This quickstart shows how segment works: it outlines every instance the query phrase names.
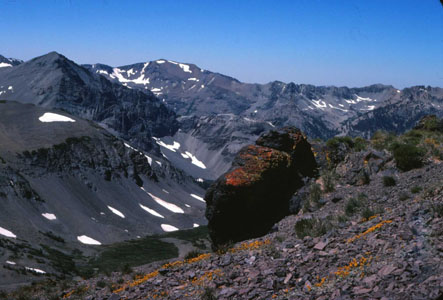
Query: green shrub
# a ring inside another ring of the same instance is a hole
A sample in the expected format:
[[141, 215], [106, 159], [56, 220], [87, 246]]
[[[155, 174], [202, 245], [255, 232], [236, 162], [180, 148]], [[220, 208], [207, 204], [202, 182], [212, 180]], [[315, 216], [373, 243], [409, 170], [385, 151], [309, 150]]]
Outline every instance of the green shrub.
[[314, 183], [310, 185], [309, 192], [309, 202], [314, 204], [319, 205], [319, 204], [321, 197], [322, 194], [320, 185], [316, 183]]
[[363, 209], [361, 213], [361, 217], [365, 219], [368, 219], [376, 214], [371, 208], [367, 207]]
[[396, 183], [395, 179], [391, 176], [383, 176], [382, 181], [383, 179], [383, 185], [386, 187], [395, 186], [396, 184]]
[[405, 201], [405, 200], [409, 199], [409, 194], [403, 191], [404, 192], [400, 192], [398, 199], [401, 201]]
[[371, 138], [371, 142], [374, 148], [378, 150], [388, 149], [390, 146], [397, 138], [394, 134], [379, 130], [375, 132]]
[[348, 219], [345, 215], [338, 215], [337, 218], [337, 222], [340, 223], [345, 223], [349, 220]]
[[130, 265], [128, 264], [124, 264], [122, 268], [122, 273], [125, 274], [131, 274], [133, 271]]
[[351, 137], [347, 136], [342, 136], [344, 137], [335, 137], [330, 139], [326, 142], [326, 146], [331, 149], [337, 149], [341, 143], [346, 144], [349, 148], [353, 148], [354, 144], [354, 142]]
[[103, 288], [107, 286], [107, 283], [105, 281], [101, 280], [99, 281], [98, 281], [96, 285], [101, 288]]
[[209, 287], [205, 287], [203, 292], [200, 298], [202, 300], [217, 300], [217, 297], [215, 295], [215, 291], [214, 289]]
[[323, 235], [327, 233], [327, 229], [331, 227], [331, 223], [328, 221], [315, 218], [310, 218], [312, 219], [302, 219], [298, 221], [295, 225], [295, 229], [296, 235], [300, 238], [304, 238], [305, 236], [318, 237]]
[[366, 150], [368, 145], [368, 141], [365, 139], [360, 137], [356, 137], [354, 140], [354, 150], [358, 152]]
[[415, 186], [410, 189], [411, 193], [416, 194], [418, 193], [423, 189], [419, 186]]
[[395, 161], [398, 168], [403, 171], [408, 171], [415, 168], [419, 168], [423, 165], [422, 158], [425, 155], [424, 150], [419, 148], [412, 144], [395, 144], [392, 148]]
[[276, 236], [275, 239], [279, 242], [281, 243], [282, 242], [286, 239], [285, 238], [284, 236]]
[[352, 198], [350, 198], [346, 204], [345, 207], [345, 213], [347, 216], [351, 216], [357, 211], [359, 207], [361, 207], [363, 203], [362, 202], [360, 199]]
[[440, 203], [434, 204], [434, 202], [431, 206], [432, 211], [440, 217], [443, 217], [443, 204]]
[[332, 171], [322, 171], [321, 176], [323, 180], [324, 188], [324, 192], [326, 193], [331, 192], [335, 190], [335, 173]]

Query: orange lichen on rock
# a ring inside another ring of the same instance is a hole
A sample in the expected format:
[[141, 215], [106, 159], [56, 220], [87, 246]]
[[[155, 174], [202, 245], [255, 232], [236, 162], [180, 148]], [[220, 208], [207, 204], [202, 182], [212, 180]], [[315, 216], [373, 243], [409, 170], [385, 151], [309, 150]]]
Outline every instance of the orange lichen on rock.
[[364, 232], [348, 239], [347, 242], [348, 243], [350, 243], [372, 232], [386, 224], [392, 223], [392, 220], [385, 220], [369, 228]]
[[290, 157], [287, 153], [267, 147], [252, 145], [250, 145], [238, 153], [239, 158], [243, 161], [242, 165], [225, 175], [227, 185], [236, 186], [248, 185], [260, 179], [264, 171], [270, 169], [283, 165], [289, 165], [290, 161]]
[[372, 255], [368, 258], [362, 256], [358, 261], [355, 257], [348, 265], [341, 267], [339, 267], [337, 271], [333, 273], [337, 276], [342, 277], [347, 277], [353, 269], [359, 268], [362, 272], [364, 267], [364, 266], [368, 265], [372, 259]]
[[255, 250], [261, 248], [262, 246], [270, 244], [272, 242], [268, 239], [267, 239], [263, 241], [261, 241], [257, 240], [249, 243], [245, 242], [246, 243], [241, 243], [240, 246], [230, 249], [230, 252], [234, 253], [239, 251], [246, 250]]

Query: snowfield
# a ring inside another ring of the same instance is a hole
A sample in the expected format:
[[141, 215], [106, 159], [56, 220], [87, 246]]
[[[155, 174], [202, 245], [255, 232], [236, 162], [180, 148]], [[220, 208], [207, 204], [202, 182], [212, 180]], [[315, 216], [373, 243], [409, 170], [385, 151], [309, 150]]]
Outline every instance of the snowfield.
[[56, 218], [55, 214], [47, 213], [42, 213], [42, 216], [49, 220], [56, 220]]
[[142, 209], [153, 215], [157, 217], [163, 218], [165, 217], [154, 210], [147, 207], [141, 204], [139, 204]]
[[93, 245], [101, 245], [101, 243], [100, 242], [85, 235], [82, 235], [77, 237], [78, 241], [79, 241], [84, 244]]
[[76, 122], [76, 121], [68, 117], [61, 115], [53, 113], [45, 113], [38, 119], [42, 122]]
[[12, 238], [16, 238], [16, 235], [10, 231], [2, 227], [0, 227], [0, 235], [1, 235]]
[[168, 224], [161, 224], [161, 228], [166, 232], [170, 232], [179, 230], [178, 228]]
[[190, 194], [190, 196], [200, 201], [205, 202], [205, 201], [202, 197], [195, 194]]
[[115, 214], [122, 218], [125, 218], [125, 215], [118, 210], [110, 206], [107, 206], [109, 210], [110, 210]]

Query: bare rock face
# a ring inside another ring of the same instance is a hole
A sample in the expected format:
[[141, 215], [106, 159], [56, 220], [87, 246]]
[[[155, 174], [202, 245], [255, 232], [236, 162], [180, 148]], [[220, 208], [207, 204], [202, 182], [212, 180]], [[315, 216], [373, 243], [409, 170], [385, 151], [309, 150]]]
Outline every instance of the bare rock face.
[[271, 131], [263, 135], [257, 140], [256, 145], [248, 145], [241, 149], [234, 160], [231, 169], [219, 178], [208, 190], [205, 197], [207, 203], [206, 216], [211, 237], [214, 247], [230, 242], [235, 242], [259, 236], [266, 234], [277, 221], [289, 214], [289, 202], [294, 192], [304, 185], [302, 178], [307, 176], [312, 177], [316, 174], [316, 163], [310, 145], [299, 129], [287, 127], [277, 131]]

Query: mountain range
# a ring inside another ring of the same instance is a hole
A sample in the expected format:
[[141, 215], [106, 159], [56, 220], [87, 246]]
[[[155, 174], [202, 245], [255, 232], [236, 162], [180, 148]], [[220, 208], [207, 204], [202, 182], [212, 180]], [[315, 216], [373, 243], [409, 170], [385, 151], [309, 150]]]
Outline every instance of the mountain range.
[[175, 165], [196, 178], [212, 181], [228, 169], [235, 154], [245, 145], [252, 142], [264, 131], [288, 125], [300, 128], [308, 137], [325, 139], [338, 135], [362, 136], [369, 137], [378, 129], [400, 133], [410, 128], [426, 114], [442, 116], [443, 100], [443, 89], [436, 87], [417, 86], [400, 90], [390, 86], [379, 84], [358, 88], [307, 85], [275, 81], [265, 84], [244, 83], [234, 78], [206, 70], [192, 64], [163, 59], [117, 67], [100, 64], [78, 65], [57, 52], [52, 52], [24, 63], [14, 59], [14, 66], [0, 68], [0, 95], [1, 99], [14, 100], [64, 110], [77, 116], [92, 120], [143, 150], [162, 154]]
[[[416, 86], [400, 90], [390, 86], [379, 84], [358, 88], [307, 85], [275, 81], [265, 84], [244, 83], [234, 78], [206, 70], [195, 65], [163, 59], [113, 68], [103, 64], [80, 65], [58, 53], [52, 52], [25, 62], [0, 56], [0, 200], [2, 205], [0, 219], [0, 257], [7, 259], [18, 255], [16, 248], [55, 244], [58, 251], [65, 252], [80, 249], [87, 254], [95, 254], [94, 245], [107, 244], [165, 232], [193, 228], [207, 224], [203, 194], [210, 183], [230, 168], [232, 160], [242, 147], [257, 139], [264, 132], [284, 126], [297, 126], [311, 140], [316, 138], [325, 139], [338, 135], [369, 137], [379, 129], [399, 133], [409, 129], [424, 115], [431, 114], [443, 117], [443, 88]], [[44, 262], [22, 253], [22, 262], [32, 268], [44, 269]], [[13, 283], [27, 279], [26, 274], [23, 280], [13, 276], [2, 281]], [[49, 273], [57, 270], [46, 268]]]

